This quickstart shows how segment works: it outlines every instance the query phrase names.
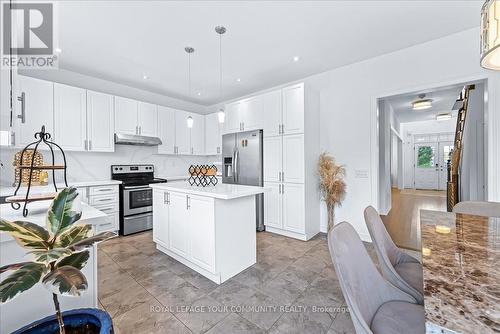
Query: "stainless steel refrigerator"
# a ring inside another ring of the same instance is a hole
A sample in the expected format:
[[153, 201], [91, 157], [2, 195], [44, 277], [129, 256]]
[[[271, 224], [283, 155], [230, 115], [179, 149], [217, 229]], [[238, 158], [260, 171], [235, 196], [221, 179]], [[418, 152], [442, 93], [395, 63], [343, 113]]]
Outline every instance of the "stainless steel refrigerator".
[[[263, 130], [256, 130], [222, 135], [222, 182], [225, 183], [255, 186], [263, 186]], [[264, 201], [263, 194], [256, 195], [256, 227], [257, 231], [264, 231]]]

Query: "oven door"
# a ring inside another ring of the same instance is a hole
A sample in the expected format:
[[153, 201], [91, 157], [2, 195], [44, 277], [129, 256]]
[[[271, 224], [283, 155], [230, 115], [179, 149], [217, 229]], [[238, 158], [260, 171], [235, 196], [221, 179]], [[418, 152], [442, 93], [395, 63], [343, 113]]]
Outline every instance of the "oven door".
[[123, 191], [123, 212], [124, 216], [126, 216], [149, 212], [153, 211], [152, 210], [152, 190], [149, 186], [145, 185], [146, 186], [124, 186]]

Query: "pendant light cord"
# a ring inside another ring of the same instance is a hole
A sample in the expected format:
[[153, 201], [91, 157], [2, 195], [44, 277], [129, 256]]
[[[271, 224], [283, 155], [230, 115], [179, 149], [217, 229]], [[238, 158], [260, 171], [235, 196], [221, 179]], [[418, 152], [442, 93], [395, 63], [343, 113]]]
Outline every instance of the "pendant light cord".
[[188, 53], [188, 96], [191, 97], [191, 59], [191, 53]]
[[219, 34], [219, 68], [220, 72], [219, 77], [219, 98], [222, 98], [222, 34]]

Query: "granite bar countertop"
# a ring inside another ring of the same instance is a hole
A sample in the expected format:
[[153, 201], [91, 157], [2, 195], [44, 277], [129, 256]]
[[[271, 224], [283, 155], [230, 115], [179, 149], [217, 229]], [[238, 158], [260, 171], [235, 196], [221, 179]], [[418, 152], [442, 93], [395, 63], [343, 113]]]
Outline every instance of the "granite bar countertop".
[[421, 228], [424, 287], [424, 301], [428, 331], [431, 323], [451, 331], [459, 333], [500, 333], [500, 218], [492, 218], [433, 211], [421, 210], [420, 214]]

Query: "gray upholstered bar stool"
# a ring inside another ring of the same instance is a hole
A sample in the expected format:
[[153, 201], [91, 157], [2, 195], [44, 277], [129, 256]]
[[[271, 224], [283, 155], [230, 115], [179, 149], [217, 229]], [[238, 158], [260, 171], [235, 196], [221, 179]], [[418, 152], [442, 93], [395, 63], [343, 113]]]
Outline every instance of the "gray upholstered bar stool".
[[476, 201], [464, 201], [460, 202], [453, 207], [453, 212], [463, 214], [475, 215], [491, 217], [500, 217], [500, 203], [496, 202]]
[[384, 224], [376, 210], [371, 205], [365, 209], [364, 214], [365, 219], [380, 265], [383, 276], [394, 285], [403, 291], [411, 295], [416, 299], [418, 303], [423, 305], [423, 271], [421, 263], [416, 259], [401, 250], [395, 245], [387, 231]]
[[425, 315], [423, 306], [419, 305], [414, 298], [394, 286], [382, 277], [369, 256], [364, 245], [353, 227], [348, 222], [343, 222], [334, 226], [328, 236], [328, 243], [332, 259], [340, 284], [343, 294], [349, 308], [351, 317], [357, 334], [425, 334]]

